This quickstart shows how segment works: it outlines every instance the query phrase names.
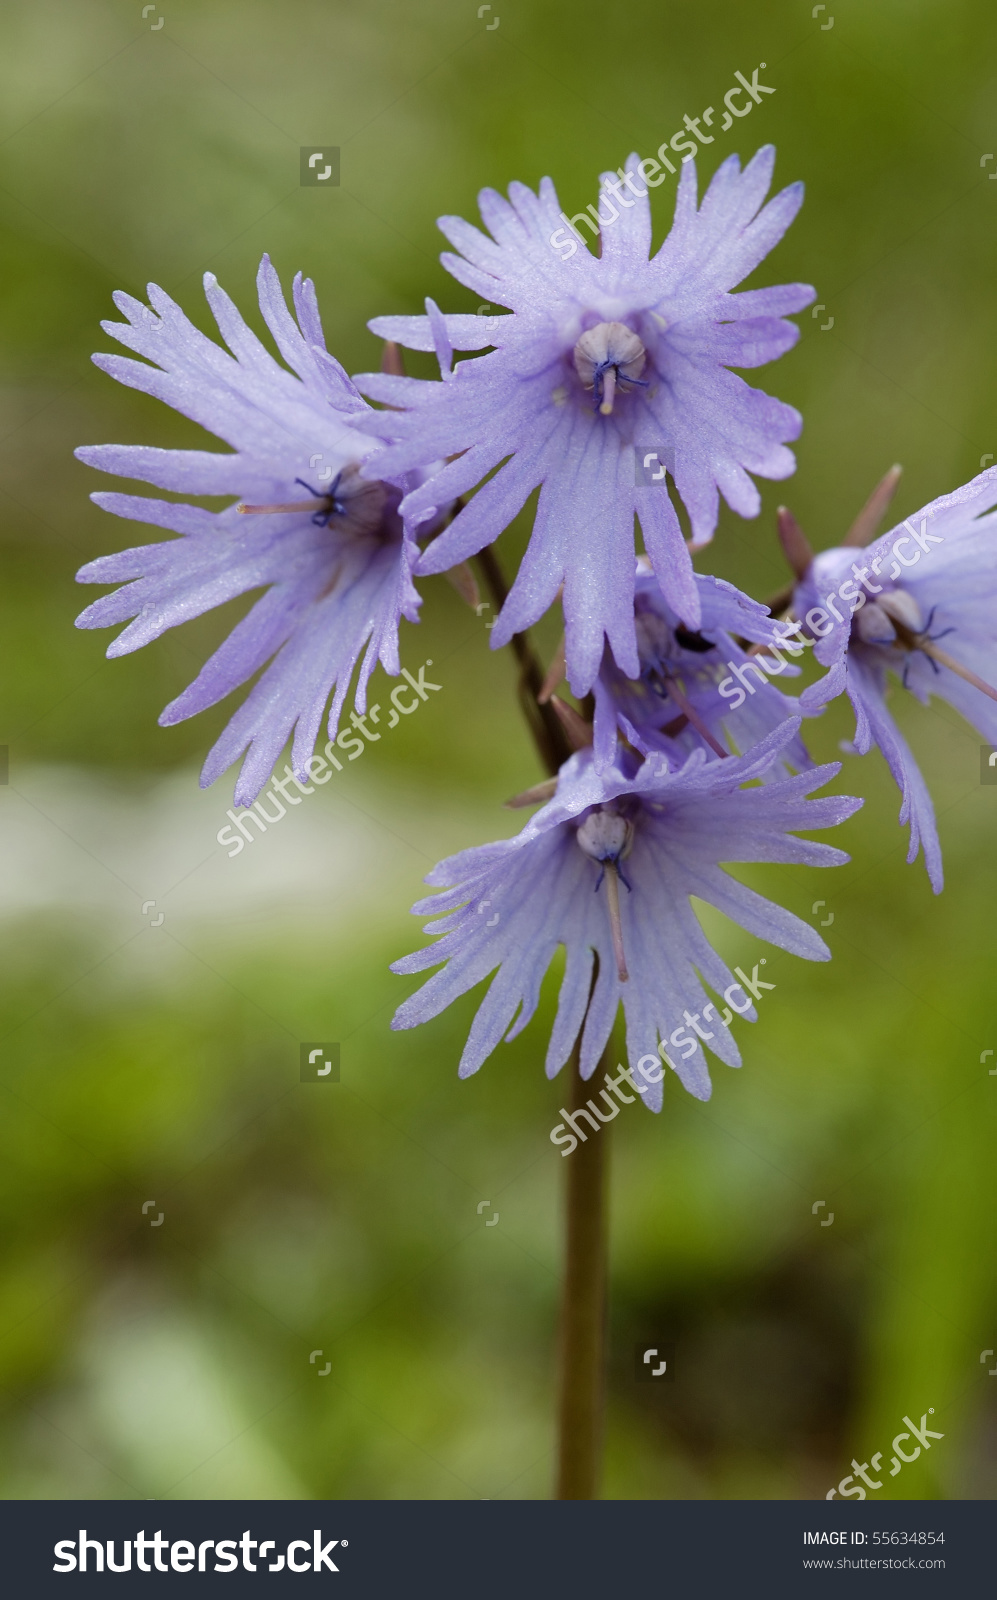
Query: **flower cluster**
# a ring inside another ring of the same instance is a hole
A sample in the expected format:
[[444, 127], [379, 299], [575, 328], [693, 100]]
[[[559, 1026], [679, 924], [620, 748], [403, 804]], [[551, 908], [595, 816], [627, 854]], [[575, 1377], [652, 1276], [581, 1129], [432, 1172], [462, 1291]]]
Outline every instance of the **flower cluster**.
[[[292, 316], [268, 258], [259, 268], [259, 306], [284, 365], [254, 336], [210, 273], [204, 289], [227, 350], [198, 331], [164, 292], [150, 285], [148, 305], [116, 295], [124, 320], [105, 331], [142, 359], [94, 357], [116, 379], [161, 398], [223, 439], [228, 453], [106, 445], [77, 452], [88, 464], [185, 496], [224, 498], [222, 509], [114, 492], [93, 497], [110, 512], [181, 535], [90, 562], [79, 580], [122, 585], [83, 611], [82, 628], [129, 621], [107, 654], [124, 654], [237, 595], [265, 591], [160, 721], [169, 725], [214, 704], [261, 674], [204, 762], [203, 786], [243, 759], [234, 798], [250, 805], [291, 740], [290, 771], [305, 780], [321, 728], [334, 741], [350, 689], [361, 718], [374, 665], [398, 675], [400, 619], [418, 622], [417, 580], [446, 572], [476, 600], [468, 559], [487, 552], [484, 571], [498, 570], [490, 548], [538, 490], [528, 548], [490, 634], [493, 648], [514, 640], [557, 603], [564, 615], [564, 644], [532, 709], [562, 740], [549, 777], [513, 802], [541, 806], [517, 836], [442, 861], [426, 880], [441, 892], [413, 908], [434, 917], [435, 942], [394, 965], [401, 974], [439, 968], [398, 1010], [394, 1027], [419, 1025], [490, 976], [459, 1066], [466, 1076], [532, 1019], [546, 971], [562, 946], [566, 957], [546, 1066], [553, 1075], [576, 1050], [582, 1076], [594, 1073], [622, 1004], [631, 1058], [662, 1050], [678, 1034], [690, 1046], [674, 1069], [691, 1093], [706, 1098], [710, 1083], [703, 1044], [728, 1065], [740, 1064], [730, 1008], [715, 1006], [734, 979], [705, 936], [691, 901], [704, 900], [762, 939], [813, 961], [830, 955], [816, 931], [724, 872], [722, 862], [844, 863], [843, 851], [796, 835], [844, 823], [862, 801], [812, 796], [840, 767], [812, 765], [800, 724], [844, 691], [856, 709], [855, 751], [880, 746], [901, 789], [913, 858], [922, 844], [932, 884], [941, 888], [940, 849], [928, 790], [885, 704], [890, 672], [922, 701], [939, 692], [996, 745], [995, 632], [997, 468], [940, 500], [867, 548], [897, 481], [890, 473], [839, 548], [814, 556], [788, 512], [779, 518], [796, 585], [766, 606], [691, 565], [715, 532], [720, 496], [743, 518], [759, 514], [757, 477], [787, 478], [800, 414], [735, 374], [781, 357], [799, 336], [788, 316], [810, 304], [814, 291], [801, 283], [734, 292], [781, 238], [803, 201], [799, 183], [768, 199], [775, 153], [766, 147], [742, 170], [736, 156], [723, 162], [699, 203], [694, 161], [683, 164], [672, 231], [652, 256], [650, 204], [636, 154], [626, 163], [627, 207], [593, 250], [551, 251], [561, 209], [552, 182], [479, 196], [485, 233], [454, 216], [439, 224], [455, 250], [441, 259], [458, 282], [503, 311], [494, 315], [446, 314], [427, 298], [424, 315], [376, 317], [369, 326], [387, 342], [383, 372], [350, 378], [326, 349], [312, 283], [295, 278]], [[785, 613], [826, 674], [795, 699], [758, 668], [786, 640]], [[407, 378], [397, 346], [436, 353], [439, 379]], [[755, 668], [760, 685], [735, 701], [724, 690], [727, 672]], [[651, 484], [638, 469], [643, 457], [661, 464]], [[600, 202], [619, 180], [603, 175]], [[565, 678], [577, 705], [556, 692]]]

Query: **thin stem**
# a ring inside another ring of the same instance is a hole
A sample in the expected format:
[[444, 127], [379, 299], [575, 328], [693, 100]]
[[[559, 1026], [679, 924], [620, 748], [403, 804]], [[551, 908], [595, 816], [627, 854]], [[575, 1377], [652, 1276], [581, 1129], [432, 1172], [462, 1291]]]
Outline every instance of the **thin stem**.
[[[561, 1305], [558, 1431], [558, 1466], [555, 1498], [566, 1500], [594, 1499], [598, 1496], [605, 1379], [607, 1152], [608, 1129], [600, 1124], [600, 1132], [581, 1142], [567, 1159], [565, 1206], [566, 1225], [565, 1264]], [[538, 703], [546, 678], [527, 633], [518, 633], [511, 642], [520, 670], [518, 689], [520, 704], [542, 761], [553, 778], [574, 750], [551, 702]], [[487, 546], [476, 558], [496, 609], [500, 611], [508, 595], [508, 587], [493, 548]], [[580, 1077], [580, 1033], [568, 1064], [572, 1110], [585, 1104], [588, 1086]], [[608, 1045], [597, 1070], [600, 1076], [613, 1067]]]
[[[566, 1157], [566, 1242], [560, 1337], [559, 1445], [556, 1496], [559, 1500], [593, 1500], [599, 1496], [605, 1373], [607, 1146], [608, 1129], [602, 1125]], [[590, 1085], [580, 1078], [578, 1044], [569, 1061], [572, 1112], [585, 1105]], [[591, 1082], [611, 1068], [611, 1057], [607, 1048]]]

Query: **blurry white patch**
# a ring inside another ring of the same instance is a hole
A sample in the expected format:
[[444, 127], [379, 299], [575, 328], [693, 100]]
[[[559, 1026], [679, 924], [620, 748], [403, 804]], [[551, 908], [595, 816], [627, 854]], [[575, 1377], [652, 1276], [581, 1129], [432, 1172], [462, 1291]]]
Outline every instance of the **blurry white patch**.
[[96, 922], [116, 938], [156, 949], [157, 966], [170, 945], [195, 933], [212, 933], [223, 942], [272, 937], [288, 928], [321, 930], [324, 938], [355, 938], [359, 928], [387, 918], [405, 920], [425, 874], [440, 856], [480, 834], [483, 819], [434, 804], [430, 794], [362, 780], [323, 791], [231, 859], [215, 839], [230, 796], [221, 788], [199, 791], [195, 774], [186, 771], [158, 781], [63, 767], [13, 772], [10, 786], [0, 789], [0, 921], [58, 917], [67, 925]]

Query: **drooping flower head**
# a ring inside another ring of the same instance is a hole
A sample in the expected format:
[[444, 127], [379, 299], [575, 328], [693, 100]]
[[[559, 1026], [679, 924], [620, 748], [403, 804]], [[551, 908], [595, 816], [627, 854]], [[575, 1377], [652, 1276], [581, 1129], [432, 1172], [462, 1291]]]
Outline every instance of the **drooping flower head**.
[[935, 500], [863, 550], [851, 543], [797, 560], [803, 575], [794, 593], [793, 610], [815, 640], [814, 655], [828, 674], [801, 695], [801, 706], [812, 713], [845, 691], [857, 716], [853, 747], [861, 754], [878, 745], [903, 796], [899, 820], [910, 825], [909, 863], [915, 860], [922, 845], [929, 878], [936, 893], [943, 888], [941, 854], [932, 802], [922, 775], [887, 706], [890, 673], [925, 706], [934, 693], [952, 704], [986, 740], [997, 746], [997, 470], [990, 468], [956, 491]]
[[376, 482], [359, 474], [373, 441], [350, 425], [369, 408], [325, 346], [313, 285], [297, 276], [293, 285], [296, 322], [287, 309], [276, 273], [266, 256], [257, 275], [261, 311], [290, 372], [265, 349], [210, 273], [205, 276], [205, 294], [230, 353], [200, 332], [161, 288], [149, 286], [150, 308], [124, 293], [114, 297], [127, 322], [102, 324], [106, 331], [147, 362], [100, 354], [94, 362], [121, 382], [159, 397], [227, 442], [234, 453], [108, 445], [79, 449], [79, 458], [103, 470], [194, 496], [237, 496], [240, 501], [217, 513], [182, 503], [119, 493], [95, 493], [93, 500], [116, 515], [174, 530], [184, 536], [99, 558], [79, 571], [79, 582], [124, 584], [83, 611], [77, 626], [95, 629], [135, 618], [106, 651], [110, 658], [134, 651], [177, 625], [254, 588], [266, 590], [182, 694], [164, 710], [159, 720], [167, 727], [215, 704], [271, 662], [207, 756], [200, 783], [205, 787], [248, 750], [235, 791], [237, 801], [248, 806], [262, 790], [287, 739], [293, 734], [292, 769], [303, 780], [330, 694], [329, 735], [333, 739], [357, 661], [356, 711], [365, 713], [367, 683], [376, 661], [397, 675], [399, 618], [416, 621], [420, 602], [411, 578], [418, 551], [411, 523], [399, 514], [400, 498], [418, 481], [414, 473]]
[[[694, 631], [684, 626], [664, 598], [644, 558], [637, 560], [635, 619], [640, 676], [633, 680], [620, 671], [608, 649], [594, 685], [594, 752], [598, 766], [613, 764], [620, 734], [644, 754], [654, 749], [665, 754], [673, 766], [679, 766], [693, 749], [701, 748], [719, 757], [745, 752], [789, 717], [800, 714], [797, 700], [783, 693], [770, 680], [771, 676], [799, 672], [778, 647], [802, 655], [802, 646], [785, 638], [785, 631], [762, 606], [722, 579], [695, 574], [701, 609], [701, 627]], [[812, 763], [798, 734], [783, 747], [767, 776], [808, 769]], [[738, 639], [772, 646], [772, 652], [750, 658]]]
[[[709, 762], [698, 749], [677, 773], [656, 753], [631, 775], [617, 768], [599, 772], [589, 751], [578, 753], [562, 768], [555, 797], [512, 839], [466, 850], [434, 867], [426, 881], [445, 892], [417, 903], [414, 913], [443, 916], [430, 930], [440, 941], [393, 964], [394, 972], [411, 973], [445, 963], [398, 1011], [392, 1025], [402, 1029], [428, 1021], [491, 973], [496, 973], [472, 1026], [459, 1068], [462, 1077], [475, 1073], [503, 1037], [515, 1038], [535, 1013], [543, 977], [560, 944], [567, 954], [557, 1014], [547, 1054], [548, 1076], [556, 1075], [582, 1030], [581, 1076], [593, 1074], [622, 1000], [631, 1062], [665, 1045], [684, 1084], [697, 1098], [708, 1098], [711, 1084], [701, 1041], [732, 1067], [741, 1060], [730, 1026], [734, 1010], [754, 1020], [752, 1000], [711, 947], [689, 902], [694, 894], [761, 938], [811, 960], [829, 959], [829, 950], [813, 929], [723, 872], [720, 861], [794, 862], [825, 866], [849, 859], [830, 845], [795, 838], [790, 830], [832, 827], [852, 814], [862, 802], [851, 798], [805, 798], [839, 770], [838, 763], [748, 789], [740, 785], [764, 775], [799, 727], [789, 719], [747, 755]], [[703, 985], [726, 998], [720, 1015]], [[660, 1108], [660, 1088], [645, 1099]]]
[[[530, 545], [491, 638], [496, 648], [539, 619], [563, 588], [569, 680], [576, 695], [590, 691], [607, 640], [623, 673], [637, 678], [640, 669], [634, 625], [634, 518], [636, 513], [658, 582], [674, 612], [690, 630], [701, 625], [699, 594], [666, 479], [669, 474], [690, 515], [694, 542], [709, 541], [716, 525], [719, 493], [742, 516], [756, 516], [760, 499], [748, 472], [783, 479], [796, 465], [785, 442], [797, 438], [802, 421], [795, 410], [750, 387], [729, 368], [761, 366], [791, 348], [799, 331], [783, 317], [810, 303], [814, 290], [800, 284], [730, 293], [774, 246], [799, 210], [803, 185], [792, 185], [762, 207], [772, 177], [774, 150], [763, 148], [742, 173], [736, 155], [722, 164], [697, 210], [694, 162], [682, 167], [672, 231], [652, 259], [650, 205], [641, 169], [658, 165], [630, 157], [624, 175], [604, 174], [600, 189], [601, 255], [571, 237], [550, 179], [542, 180], [538, 194], [514, 182], [507, 201], [491, 189], [481, 192], [480, 209], [491, 239], [458, 217], [443, 217], [439, 226], [461, 254], [441, 257], [457, 280], [511, 316], [442, 315], [430, 300], [425, 317], [381, 317], [369, 325], [383, 337], [439, 354], [442, 383], [367, 374], [356, 379], [363, 392], [400, 410], [374, 413], [362, 425], [391, 442], [377, 469], [399, 473], [434, 457], [458, 457], [406, 499], [405, 508], [421, 514], [470, 490], [499, 468], [421, 557], [418, 572], [442, 572], [494, 540], [541, 485]], [[453, 350], [478, 351], [492, 350], [451, 370]]]

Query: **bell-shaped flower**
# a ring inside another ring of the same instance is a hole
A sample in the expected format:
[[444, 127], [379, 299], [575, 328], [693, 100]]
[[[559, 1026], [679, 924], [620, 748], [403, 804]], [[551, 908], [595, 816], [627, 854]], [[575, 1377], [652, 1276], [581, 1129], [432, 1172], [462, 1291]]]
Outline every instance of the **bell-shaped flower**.
[[[678, 772], [655, 752], [631, 775], [617, 768], [599, 772], [589, 750], [575, 755], [562, 768], [554, 798], [512, 839], [465, 850], [436, 866], [425, 881], [444, 892], [417, 903], [413, 912], [443, 917], [429, 928], [440, 940], [394, 964], [393, 971], [412, 974], [445, 963], [398, 1011], [392, 1025], [402, 1029], [426, 1022], [494, 972], [473, 1024], [458, 1068], [462, 1077], [475, 1073], [500, 1041], [518, 1035], [535, 1014], [542, 980], [560, 945], [567, 953], [558, 1009], [547, 1053], [548, 1076], [561, 1069], [581, 1031], [580, 1073], [592, 1075], [622, 1003], [625, 1015], [630, 1063], [662, 1049], [689, 1091], [705, 1100], [711, 1091], [703, 1043], [731, 1067], [741, 1064], [731, 1025], [735, 1013], [756, 1019], [752, 993], [762, 991], [758, 960], [749, 975], [735, 976], [711, 946], [691, 905], [693, 895], [715, 907], [756, 936], [810, 960], [829, 960], [830, 951], [813, 928], [727, 874], [720, 862], [789, 862], [820, 866], [838, 865], [849, 858], [833, 846], [795, 837], [792, 830], [829, 828], [848, 818], [862, 802], [848, 797], [806, 798], [839, 771], [839, 764], [745, 788], [744, 784], [764, 776], [797, 731], [798, 721], [788, 720], [745, 756], [710, 761], [697, 749]], [[660, 1084], [644, 1097], [656, 1110], [661, 1104]], [[723, 1001], [719, 1011], [706, 986]]]
[[370, 409], [325, 346], [313, 285], [296, 276], [293, 292], [297, 321], [289, 314], [275, 270], [265, 256], [257, 276], [261, 311], [289, 371], [268, 352], [210, 273], [204, 277], [206, 295], [228, 351], [201, 333], [161, 288], [149, 286], [150, 308], [124, 293], [114, 297], [127, 322], [102, 324], [107, 332], [146, 361], [99, 354], [94, 362], [121, 382], [162, 399], [224, 440], [233, 453], [110, 445], [79, 449], [76, 455], [95, 467], [184, 495], [239, 497], [221, 512], [181, 502], [119, 493], [96, 493], [92, 499], [118, 516], [172, 530], [183, 536], [98, 558], [79, 571], [79, 582], [124, 585], [86, 608], [76, 625], [96, 629], [134, 618], [109, 647], [108, 657], [126, 654], [150, 642], [166, 630], [252, 590], [266, 590], [185, 690], [158, 719], [168, 727], [216, 703], [266, 668], [207, 756], [200, 783], [207, 786], [246, 752], [234, 795], [246, 806], [260, 793], [291, 734], [293, 771], [304, 780], [330, 694], [328, 733], [333, 740], [357, 661], [356, 712], [365, 714], [367, 682], [378, 659], [389, 673], [399, 673], [398, 619], [417, 620], [420, 601], [411, 577], [419, 546], [398, 507], [415, 474], [374, 482], [358, 471], [374, 445], [351, 424]]
[[[800, 673], [791, 657], [803, 655], [803, 645], [770, 616], [769, 611], [724, 580], [696, 573], [701, 612], [700, 629], [686, 629], [664, 598], [644, 558], [637, 565], [635, 614], [640, 676], [633, 680], [620, 671], [608, 649], [594, 687], [594, 748], [597, 764], [604, 766], [615, 762], [618, 736], [622, 736], [643, 753], [662, 751], [676, 767], [695, 749], [702, 748], [720, 757], [744, 753], [791, 716], [799, 716], [799, 703], [770, 680]], [[785, 745], [766, 777], [808, 769], [812, 763], [798, 734]], [[767, 648], [749, 656], [741, 641], [751, 641]]]
[[943, 888], [941, 853], [933, 805], [923, 776], [886, 703], [891, 672], [925, 706], [935, 694], [951, 703], [987, 742], [997, 747], [997, 468], [990, 468], [956, 491], [936, 499], [862, 550], [857, 539], [814, 556], [795, 539], [795, 562], [799, 578], [792, 610], [814, 642], [814, 656], [829, 671], [801, 694], [801, 708], [812, 713], [845, 691], [856, 714], [854, 749], [861, 754], [878, 745], [902, 794], [900, 822], [910, 824], [909, 863], [923, 850], [928, 875], [936, 894]]
[[[488, 304], [507, 307], [511, 315], [444, 315], [428, 300], [426, 316], [387, 316], [369, 324], [379, 335], [439, 356], [443, 382], [368, 373], [355, 380], [365, 393], [395, 409], [375, 413], [361, 424], [390, 442], [376, 470], [406, 472], [432, 458], [456, 458], [406, 498], [405, 508], [422, 516], [483, 485], [420, 558], [418, 572], [442, 572], [493, 542], [541, 486], [530, 544], [491, 637], [496, 648], [539, 619], [563, 589], [569, 680], [576, 695], [591, 690], [607, 639], [621, 671], [634, 678], [640, 670], [634, 624], [634, 518], [638, 518], [655, 574], [672, 610], [692, 630], [701, 623], [699, 592], [668, 484], [669, 477], [688, 511], [694, 543], [709, 541], [716, 525], [719, 493], [742, 516], [756, 516], [760, 497], [748, 473], [784, 479], [796, 466], [786, 443], [799, 436], [801, 416], [730, 371], [769, 363], [795, 344], [799, 330], [784, 317], [810, 303], [814, 290], [800, 283], [731, 293], [780, 240], [802, 203], [802, 185], [794, 184], [763, 205], [772, 178], [774, 150], [759, 151], [743, 172], [735, 155], [723, 162], [697, 209], [694, 161], [681, 168], [673, 229], [652, 258], [649, 194], [658, 164], [631, 157], [622, 173], [602, 175], [600, 194], [601, 254], [595, 255], [562, 212], [551, 180], [542, 180], [538, 194], [515, 182], [507, 200], [487, 188], [478, 199], [489, 237], [458, 217], [442, 217], [440, 227], [459, 253], [441, 257], [449, 272]], [[491, 351], [452, 367], [453, 351]]]

